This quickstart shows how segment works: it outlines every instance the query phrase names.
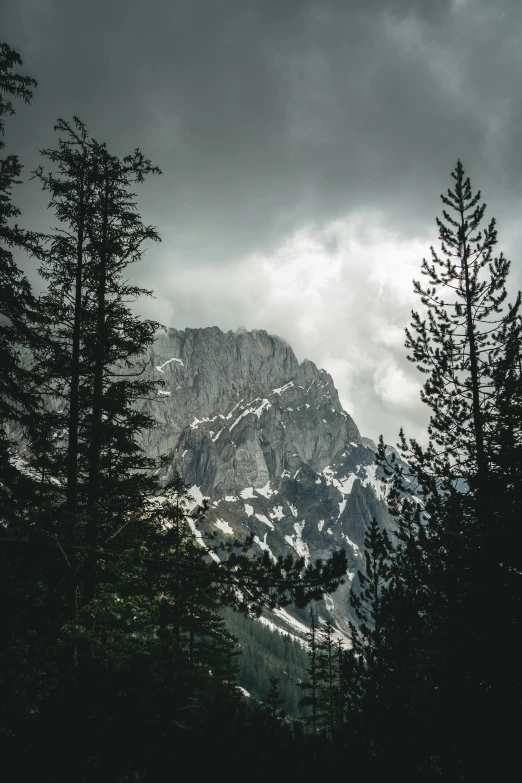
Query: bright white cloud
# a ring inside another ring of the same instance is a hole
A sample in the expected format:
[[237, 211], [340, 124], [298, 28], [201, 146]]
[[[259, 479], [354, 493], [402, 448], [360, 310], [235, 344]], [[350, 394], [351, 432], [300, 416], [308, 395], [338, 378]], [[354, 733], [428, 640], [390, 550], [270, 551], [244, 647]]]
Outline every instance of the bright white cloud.
[[417, 370], [405, 359], [404, 332], [412, 309], [418, 305], [412, 290], [412, 279], [418, 277], [422, 258], [429, 250], [429, 239], [406, 240], [385, 227], [377, 215], [359, 213], [323, 226], [304, 227], [287, 238], [270, 254], [252, 254], [225, 268], [186, 267], [178, 275], [175, 264], [165, 264], [170, 273], [147, 314], [178, 328], [216, 325], [223, 329], [261, 328], [287, 339], [300, 360], [308, 358], [332, 374], [344, 406], [352, 415], [363, 433], [376, 438], [381, 431], [389, 442], [396, 443], [398, 428], [402, 425], [412, 436], [421, 437], [426, 417], [418, 397], [419, 381]]

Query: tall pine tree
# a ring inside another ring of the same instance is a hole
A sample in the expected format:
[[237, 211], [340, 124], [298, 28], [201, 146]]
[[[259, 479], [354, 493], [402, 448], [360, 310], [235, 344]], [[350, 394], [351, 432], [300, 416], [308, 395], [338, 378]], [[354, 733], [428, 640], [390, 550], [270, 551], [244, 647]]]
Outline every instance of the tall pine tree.
[[[422, 269], [428, 284], [413, 283], [428, 316], [414, 312], [406, 343], [412, 360], [426, 377], [421, 399], [432, 409], [427, 449], [401, 435], [400, 449], [407, 466], [401, 465], [381, 441], [378, 462], [391, 473], [390, 509], [398, 521], [398, 545], [387, 593], [386, 632], [390, 678], [389, 691], [403, 715], [402, 730], [417, 737], [416, 775], [453, 775], [460, 780], [498, 766], [504, 754], [486, 752], [493, 739], [510, 732], [508, 723], [498, 721], [500, 705], [520, 699], [519, 676], [510, 654], [497, 639], [512, 640], [517, 627], [515, 563], [513, 556], [514, 515], [520, 496], [516, 460], [520, 445], [520, 422], [516, 402], [520, 381], [520, 293], [512, 306], [507, 305], [507, 280], [510, 264], [502, 255], [492, 256], [497, 239], [494, 219], [481, 229], [486, 207], [479, 192], [475, 194], [459, 160], [453, 174], [454, 188], [441, 197], [445, 208], [438, 223], [442, 257], [432, 249], [431, 264], [424, 259]], [[499, 635], [492, 633], [487, 621], [499, 613]], [[506, 689], [505, 661], [510, 660], [511, 695]], [[474, 752], [478, 741], [483, 752]]]

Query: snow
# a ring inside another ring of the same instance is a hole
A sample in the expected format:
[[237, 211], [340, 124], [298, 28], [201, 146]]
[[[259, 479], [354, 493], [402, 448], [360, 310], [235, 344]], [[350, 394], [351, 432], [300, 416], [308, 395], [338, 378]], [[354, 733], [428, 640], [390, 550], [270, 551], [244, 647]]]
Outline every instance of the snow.
[[273, 554], [270, 548], [266, 542], [267, 534], [268, 533], [264, 533], [263, 541], [260, 540], [258, 536], [254, 536], [254, 542], [259, 546], [262, 551], [267, 551], [273, 563], [277, 563], [277, 558]]
[[212, 441], [215, 442], [217, 441], [223, 431], [223, 427], [213, 438], [212, 436]]
[[289, 478], [290, 476], [290, 474], [288, 470], [283, 470], [282, 475], [281, 473], [281, 478]]
[[[229, 428], [229, 432], [231, 432], [241, 419], [253, 412], [248, 408], [242, 412], [232, 424]], [[228, 420], [228, 415], [227, 418]]]
[[289, 545], [293, 547], [299, 557], [304, 557], [307, 566], [309, 562], [309, 549], [306, 543], [302, 539], [302, 532], [305, 525], [305, 520], [301, 520], [303, 521], [294, 523], [295, 534], [291, 536], [285, 536], [285, 539]]
[[271, 403], [266, 399], [263, 399], [263, 400], [260, 406], [256, 409], [252, 411], [258, 418], [260, 418], [263, 411], [268, 409], [271, 407]]
[[301, 469], [299, 468], [295, 473], [293, 477], [294, 481], [296, 479]]
[[324, 524], [324, 520], [320, 520], [318, 523], [318, 528], [319, 532], [321, 532], [323, 528]]
[[177, 358], [171, 358], [162, 364], [157, 366], [156, 367], [157, 370], [163, 373], [164, 373], [163, 367], [173, 362], [177, 362], [178, 363], [182, 366], [184, 366], [184, 364], [182, 360]]
[[224, 520], [221, 519], [217, 519], [214, 523], [216, 527], [226, 534], [233, 535], [234, 532], [232, 528], [229, 524], [229, 523]]
[[235, 688], [239, 691], [240, 691], [242, 695], [248, 698], [252, 697], [251, 696], [251, 694], [244, 688], [242, 686], [236, 685]]
[[283, 512], [283, 508], [281, 505], [276, 507], [274, 505], [272, 513], [269, 514], [270, 518], [279, 521], [285, 516]]
[[164, 496], [162, 496], [158, 495], [150, 499], [149, 502], [151, 506], [155, 507], [163, 505], [166, 501], [168, 499]]
[[203, 506], [203, 500], [206, 499], [208, 500], [210, 498], [207, 496], [203, 496], [201, 489], [196, 485], [190, 486], [189, 494], [192, 498], [194, 502], [191, 506], [189, 500], [189, 510], [193, 510], [197, 505]]
[[339, 484], [338, 489], [344, 494], [350, 494], [352, 490], [354, 484], [357, 479], [356, 475], [353, 473], [336, 483]]
[[275, 492], [270, 489], [270, 484], [268, 481], [264, 486], [255, 490], [257, 493], [262, 495], [268, 499], [271, 495], [275, 494]]
[[298, 512], [297, 508], [290, 503], [288, 504], [292, 513], [294, 517], [297, 517], [298, 513]]
[[229, 414], [226, 415], [226, 417], [222, 417], [220, 418], [225, 418], [228, 420], [230, 420], [234, 411], [240, 404], [244, 400], [239, 400], [229, 413]]
[[327, 532], [329, 535], [333, 535], [333, 532], [330, 527], [329, 529], [328, 527]]
[[189, 450], [185, 449], [187, 450], [184, 450], [181, 456], [181, 458], [183, 458], [187, 452]]
[[234, 496], [225, 496], [224, 500], [228, 502], [237, 502], [238, 498]]
[[198, 428], [199, 424], [208, 422], [212, 422], [218, 417], [216, 416], [215, 416], [211, 418], [207, 417], [202, 418], [204, 419], [199, 419], [196, 417], [194, 417], [194, 420], [190, 426], [193, 430], [194, 429]]
[[159, 395], [157, 396], [165, 396], [163, 397], [171, 396], [171, 392], [170, 391], [158, 390], [157, 394]]
[[256, 513], [253, 515], [260, 521], [267, 525], [272, 529], [270, 530], [274, 530], [274, 526], [273, 524], [265, 515]]
[[290, 380], [290, 382], [283, 386], [272, 390], [272, 393], [276, 394], [280, 394], [293, 386], [294, 386], [294, 382]]
[[[27, 476], [35, 478], [39, 477], [38, 471], [33, 468], [29, 467], [28, 464], [24, 459], [17, 455], [9, 458], [9, 462], [20, 472]], [[56, 479], [54, 483], [56, 483]]]
[[284, 609], [277, 608], [273, 610], [273, 614], [283, 620], [301, 633], [308, 634], [310, 629], [302, 622], [293, 617]]
[[246, 513], [248, 517], [252, 516], [254, 512], [253, 511], [253, 506], [249, 504], [245, 504], [244, 506], [245, 512]]
[[[190, 528], [195, 538], [199, 544], [203, 547], [208, 550], [207, 546], [203, 539], [201, 531], [197, 529], [194, 521], [191, 517], [187, 517], [187, 521]], [[220, 562], [219, 558], [215, 552], [209, 550], [209, 554], [212, 559], [216, 562]]]
[[240, 496], [244, 499], [253, 499], [255, 498], [254, 491], [253, 487], [248, 487], [242, 490], [241, 489]]
[[[352, 473], [344, 478], [340, 479], [335, 478], [333, 470], [331, 466], [328, 466], [323, 469], [322, 473], [326, 480], [327, 485], [332, 485], [336, 487], [342, 495], [348, 495], [352, 491], [353, 485], [358, 476]], [[340, 509], [339, 515], [343, 512]]]
[[333, 483], [333, 471], [332, 467], [329, 465], [324, 468], [322, 472], [326, 480], [327, 485], [329, 485]]
[[276, 632], [282, 635], [287, 636], [297, 642], [306, 649], [308, 649], [308, 645], [301, 637], [294, 634], [287, 630], [280, 627], [265, 617], [263, 616], [256, 619], [262, 624], [268, 627], [272, 632]]
[[345, 534], [343, 534], [345, 539], [350, 546], [354, 549], [354, 550], [356, 554], [359, 550], [359, 549], [358, 545], [354, 542]]
[[371, 486], [374, 490], [377, 497], [383, 500], [386, 496], [387, 490], [387, 486], [381, 480], [376, 477], [376, 473], [378, 466], [374, 464], [366, 467], [366, 479], [362, 483], [367, 486]]

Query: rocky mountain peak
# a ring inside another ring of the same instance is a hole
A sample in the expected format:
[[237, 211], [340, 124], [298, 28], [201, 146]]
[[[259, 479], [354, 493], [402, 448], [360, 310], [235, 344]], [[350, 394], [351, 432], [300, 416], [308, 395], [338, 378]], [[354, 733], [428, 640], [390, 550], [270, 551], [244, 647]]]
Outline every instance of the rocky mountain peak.
[[[290, 551], [308, 559], [327, 556], [334, 548], [345, 547], [353, 574], [359, 564], [366, 526], [374, 515], [385, 525], [389, 522], [375, 458], [375, 443], [361, 436], [353, 419], [342, 407], [331, 376], [308, 359], [299, 363], [291, 347], [282, 339], [263, 330], [225, 332], [213, 327], [181, 330], [171, 329], [159, 335], [150, 352], [149, 373], [165, 382], [154, 400], [147, 402], [148, 412], [156, 418], [159, 427], [146, 435], [143, 445], [149, 454], [169, 453], [170, 465], [165, 478], [176, 470], [189, 485], [196, 502], [208, 497], [210, 505], [206, 523], [221, 535], [241, 537], [252, 531], [258, 548], [276, 556]], [[344, 606], [338, 617], [346, 613], [347, 599], [341, 590], [334, 600]]]

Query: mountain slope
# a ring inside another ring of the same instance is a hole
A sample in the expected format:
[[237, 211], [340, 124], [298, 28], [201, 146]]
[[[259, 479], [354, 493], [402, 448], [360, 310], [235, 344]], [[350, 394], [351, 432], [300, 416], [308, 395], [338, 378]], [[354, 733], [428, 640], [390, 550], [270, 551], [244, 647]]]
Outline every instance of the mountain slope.
[[145, 403], [158, 422], [158, 428], [144, 439], [142, 446], [151, 454], [169, 453], [169, 467], [165, 478], [177, 470], [189, 485], [196, 502], [209, 498], [208, 525], [225, 537], [253, 532], [257, 547], [276, 556], [290, 552], [314, 560], [342, 546], [347, 552], [350, 570], [348, 583], [326, 602], [344, 631], [349, 614], [346, 590], [360, 561], [366, 523], [375, 515], [382, 525], [391, 525], [375, 460], [375, 443], [361, 436], [352, 418], [342, 408], [331, 376], [306, 359], [300, 365], [290, 347], [281, 339], [260, 330], [225, 333], [215, 327], [203, 329], [170, 330], [158, 337], [150, 353], [150, 372], [165, 383], [155, 400]]

